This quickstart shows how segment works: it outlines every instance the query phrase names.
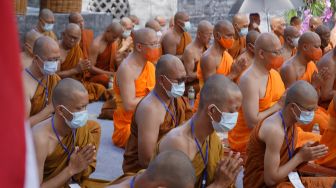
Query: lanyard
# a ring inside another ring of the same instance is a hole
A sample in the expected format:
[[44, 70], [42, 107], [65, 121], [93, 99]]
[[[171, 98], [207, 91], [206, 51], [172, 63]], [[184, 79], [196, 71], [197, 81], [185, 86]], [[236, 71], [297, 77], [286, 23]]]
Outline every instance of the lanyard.
[[59, 135], [55, 128], [54, 123], [54, 116], [52, 116], [52, 127], [55, 134], [59, 143], [60, 143], [64, 151], [67, 153], [68, 157], [67, 157], [69, 162], [70, 158], [70, 156], [74, 150], [75, 146], [75, 142], [76, 136], [75, 129], [72, 130], [73, 140], [73, 148], [71, 149], [71, 153], [68, 149], [61, 141], [59, 137]]
[[[175, 115], [170, 111], [168, 107], [165, 103], [153, 89], [153, 92], [154, 96], [158, 99], [165, 109], [170, 115], [172, 119], [175, 124], [175, 128], [178, 124], [178, 123], [176, 119], [175, 120]], [[172, 104], [174, 104], [174, 100], [172, 100]]]
[[294, 128], [292, 129], [292, 133], [291, 148], [290, 145], [286, 129], [286, 124], [285, 124], [282, 112], [280, 111], [279, 113], [282, 120], [282, 124], [284, 128], [285, 138], [287, 146], [289, 159], [291, 159], [293, 157], [295, 149], [294, 151]]
[[48, 100], [48, 98], [49, 94], [47, 86], [48, 86], [48, 81], [47, 79], [47, 83], [46, 87], [42, 82], [43, 81], [39, 80], [26, 68], [25, 70], [33, 79], [37, 81], [39, 85], [43, 87], [46, 93], [46, 96], [45, 105], [49, 104], [48, 103], [49, 98]]
[[193, 117], [190, 121], [191, 128], [192, 134], [194, 137], [195, 142], [197, 146], [197, 148], [199, 152], [201, 155], [205, 168], [204, 167], [204, 172], [202, 178], [202, 186], [200, 187], [205, 188], [206, 184], [207, 172], [208, 154], [208, 141], [206, 141], [206, 152], [205, 157], [202, 151], [202, 149], [198, 141], [198, 140], [195, 135], [194, 130], [194, 122]]
[[135, 176], [131, 179], [130, 184], [130, 188], [134, 188], [135, 178], [137, 176]]

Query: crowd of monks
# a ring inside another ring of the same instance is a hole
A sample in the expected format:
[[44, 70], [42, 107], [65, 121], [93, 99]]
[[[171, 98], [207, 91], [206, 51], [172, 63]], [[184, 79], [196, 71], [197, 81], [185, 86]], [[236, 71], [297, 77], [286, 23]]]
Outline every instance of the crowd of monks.
[[[26, 113], [32, 128], [41, 187], [68, 187], [72, 182], [84, 187], [148, 188], [161, 187], [175, 188], [234, 187], [333, 187], [336, 179], [336, 84], [336, 40], [336, 29], [325, 26], [319, 17], [311, 17], [308, 31], [302, 32], [300, 17], [293, 17], [287, 25], [283, 17], [271, 18], [271, 32], [260, 32], [260, 14], [236, 14], [229, 20], [221, 20], [213, 24], [205, 20], [198, 23], [194, 40], [190, 32], [192, 27], [189, 15], [185, 12], [177, 12], [167, 24], [165, 17], [159, 16], [147, 21], [144, 28], [139, 25], [140, 19], [133, 15], [111, 23], [96, 37], [93, 30], [87, 29], [80, 13], [69, 13], [69, 21], [59, 39], [53, 31], [55, 21], [53, 13], [47, 9], [40, 10], [37, 25], [25, 34], [22, 56], [22, 74], [25, 90]], [[115, 180], [109, 181], [90, 178], [96, 167], [101, 131], [99, 123], [89, 119], [87, 104], [95, 101], [105, 101], [99, 117], [113, 120], [114, 129], [111, 140], [115, 146], [125, 149], [122, 167], [124, 174]], [[193, 91], [195, 95], [189, 95], [189, 91]]]

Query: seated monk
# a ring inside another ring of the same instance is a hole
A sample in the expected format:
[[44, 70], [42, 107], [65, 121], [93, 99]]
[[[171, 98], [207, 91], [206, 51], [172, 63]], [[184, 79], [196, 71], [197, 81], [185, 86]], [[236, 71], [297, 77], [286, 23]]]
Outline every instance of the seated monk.
[[127, 57], [129, 53], [131, 53], [133, 50], [134, 45], [133, 44], [133, 36], [134, 24], [130, 18], [128, 17], [123, 17], [120, 22], [124, 30], [123, 34], [121, 35], [123, 36], [118, 39], [118, 45], [117, 62], [119, 63], [118, 66], [121, 62], [121, 61]]
[[234, 41], [232, 48], [228, 49], [228, 53], [232, 56], [233, 59], [235, 59], [243, 52], [246, 47], [245, 45], [246, 43], [246, 36], [248, 32], [248, 29], [249, 21], [247, 16], [243, 14], [237, 14], [233, 16], [232, 23], [235, 30]]
[[285, 30], [284, 31], [284, 39], [285, 41], [283, 47], [284, 52], [283, 53], [284, 61], [285, 61], [294, 56], [296, 53], [298, 45], [298, 41], [300, 37], [300, 32], [296, 27], [292, 26], [287, 26]]
[[276, 70], [282, 64], [283, 60], [281, 53], [282, 46], [278, 38], [272, 33], [262, 33], [255, 42], [255, 56], [254, 61], [250, 67], [240, 76], [239, 85], [242, 92], [243, 98], [242, 108], [240, 109], [237, 123], [233, 130], [229, 132], [228, 139], [230, 147], [233, 151], [245, 152], [247, 143], [249, 139], [252, 129], [260, 123], [264, 119], [280, 109], [282, 105], [282, 101], [281, 98], [285, 90], [284, 85], [279, 74]]
[[118, 40], [121, 36], [123, 32], [122, 26], [118, 22], [113, 22], [108, 26], [104, 32], [94, 39], [90, 48], [89, 59], [92, 65], [91, 72], [90, 70], [91, 76], [90, 81], [104, 85], [106, 87], [108, 87], [108, 83], [110, 79], [114, 74], [120, 62], [116, 62], [117, 58]]
[[201, 57], [205, 50], [207, 50], [208, 46], [213, 34], [213, 25], [209, 22], [205, 20], [202, 20], [198, 25], [197, 32], [195, 40], [188, 45], [185, 50], [182, 57], [182, 61], [184, 64], [186, 70], [187, 76], [186, 85], [187, 91], [191, 86], [195, 89], [195, 93], [198, 93], [200, 89], [199, 86], [199, 82], [197, 78], [197, 68]]
[[249, 16], [249, 22], [248, 31], [254, 30], [260, 33], [261, 33], [260, 28], [259, 30], [260, 22], [261, 22], [259, 13], [251, 13]]
[[162, 29], [166, 29], [166, 24], [167, 26], [165, 17], [159, 15], [155, 17], [154, 20], [158, 22]]
[[112, 137], [112, 142], [119, 147], [125, 147], [130, 134], [130, 126], [133, 113], [139, 101], [153, 89], [155, 84], [155, 68], [152, 62], [156, 62], [160, 55], [160, 44], [154, 30], [147, 28], [134, 31], [134, 50], [121, 64], [116, 73], [116, 76], [114, 80], [114, 89], [117, 106], [117, 108], [113, 115], [114, 125], [114, 131]]
[[286, 25], [285, 19], [282, 17], [273, 17], [271, 20], [271, 29], [274, 34], [279, 38], [281, 45], [284, 45], [285, 40], [284, 36], [284, 32]]
[[173, 188], [193, 188], [196, 180], [195, 171], [187, 155], [180, 151], [174, 150], [162, 152], [153, 160], [149, 163], [148, 167], [144, 172], [140, 172], [134, 176], [129, 177], [125, 180], [116, 185], [111, 186], [107, 188], [133, 188], [137, 187], [156, 188], [160, 187]]
[[147, 21], [145, 25], [146, 28], [149, 28], [154, 30], [155, 32], [156, 30], [157, 36], [160, 40], [162, 36], [161, 26], [160, 25], [156, 20], [152, 19], [148, 21]]
[[89, 57], [89, 53], [90, 47], [92, 43], [94, 38], [94, 34], [93, 30], [89, 29], [85, 29], [85, 26], [84, 28], [85, 23], [83, 18], [80, 13], [70, 13], [69, 18], [69, 23], [73, 23], [79, 25], [81, 30], [81, 35], [80, 46], [82, 50], [84, 59], [88, 59]]
[[309, 30], [313, 32], [315, 32], [315, 30], [316, 30], [318, 26], [323, 25], [322, 19], [321, 18], [317, 16], [314, 16], [310, 18], [309, 23]]
[[188, 32], [190, 31], [191, 27], [191, 25], [189, 19], [189, 15], [185, 12], [177, 12], [174, 17], [174, 24], [173, 28], [166, 32], [166, 33], [162, 38], [161, 42], [162, 48], [162, 53], [165, 54], [170, 54], [175, 55], [181, 59], [185, 49], [188, 44], [192, 42], [192, 40], [191, 36]]
[[[299, 177], [296, 169], [300, 164], [317, 159], [327, 154], [329, 148], [322, 144], [314, 144], [314, 142], [308, 142], [301, 148], [295, 151], [295, 147], [298, 137], [296, 123], [301, 121], [302, 115], [303, 112], [307, 112], [307, 119], [312, 120], [318, 101], [318, 96], [316, 90], [307, 81], [297, 81], [288, 90], [285, 101], [284, 107], [278, 112], [268, 117], [253, 129], [247, 148], [247, 159], [245, 164], [244, 179], [244, 187], [252, 188], [269, 187], [274, 187], [278, 185], [278, 188], [284, 182], [293, 181], [294, 174]], [[307, 188], [313, 188], [315, 187], [310, 185], [309, 179], [296, 179], [297, 183], [303, 185]], [[321, 181], [318, 187], [331, 187], [329, 183], [327, 186]]]
[[37, 24], [33, 30], [34, 30], [39, 33], [45, 36], [47, 36], [57, 41], [57, 37], [53, 31], [55, 19], [52, 11], [48, 9], [42, 9], [39, 14], [38, 20], [39, 19]]
[[[327, 74], [325, 69], [318, 72], [317, 68], [314, 62], [318, 61], [322, 55], [322, 50], [320, 49], [321, 41], [318, 35], [314, 32], [306, 31], [300, 38], [298, 44], [298, 49], [297, 54], [286, 62], [285, 62], [280, 71], [282, 79], [287, 89], [292, 84], [298, 80], [304, 80], [310, 83], [318, 90], [323, 83], [325, 79], [328, 74]], [[329, 117], [327, 113], [323, 108], [319, 107], [315, 113], [315, 116], [313, 121], [307, 125], [299, 125], [304, 131], [311, 132], [315, 124], [318, 124], [320, 129], [321, 135], [328, 126]]]
[[319, 36], [321, 40], [321, 48], [323, 56], [325, 54], [334, 48], [334, 46], [330, 40], [330, 37], [331, 35], [329, 27], [328, 27], [324, 25], [321, 25], [317, 27], [315, 31]]
[[131, 133], [126, 146], [124, 155], [123, 168], [124, 173], [135, 173], [142, 169], [146, 169], [154, 154], [155, 148], [160, 139], [168, 132], [172, 129], [183, 123], [192, 116], [192, 112], [187, 100], [182, 97], [185, 87], [186, 71], [180, 59], [172, 55], [169, 54], [161, 56], [155, 68], [156, 83], [154, 89], [145, 97], [139, 103], [135, 109], [131, 125]]
[[134, 30], [136, 30], [140, 29], [141, 25], [140, 27], [140, 19], [135, 15], [130, 15], [128, 18], [131, 20], [134, 26]]
[[[207, 78], [215, 74], [221, 74], [227, 76], [229, 79], [234, 80], [238, 77], [245, 68], [247, 63], [244, 59], [236, 63], [233, 63], [233, 59], [227, 51], [229, 49], [233, 46], [235, 32], [232, 23], [226, 20], [222, 20], [215, 25], [213, 33], [214, 37], [214, 42], [212, 46], [205, 51], [201, 58], [197, 68], [197, 75], [199, 82], [200, 88], [202, 88]], [[198, 94], [196, 98], [193, 110], [196, 111], [200, 100], [200, 95]]]
[[297, 16], [293, 16], [292, 18], [291, 16], [290, 22], [290, 26], [292, 26], [296, 27], [296, 28], [300, 33], [301, 35], [302, 25], [301, 27], [302, 22], [301, 18]]
[[231, 129], [235, 125], [238, 115], [237, 111], [240, 107], [242, 99], [242, 95], [237, 85], [223, 75], [212, 75], [206, 82], [204, 86], [201, 90], [201, 99], [199, 107], [196, 113], [189, 121], [182, 125], [171, 130], [166, 136], [161, 139], [156, 152], [159, 153], [170, 150], [179, 150], [186, 154], [192, 162], [196, 175], [196, 179], [195, 188], [212, 187], [229, 187], [234, 183], [238, 173], [241, 169], [242, 160], [239, 153], [232, 155], [232, 151], [228, 156], [224, 156], [224, 150], [220, 140], [216, 133], [221, 133], [226, 132]]
[[[72, 179], [83, 187], [94, 187], [94, 182], [89, 181], [89, 176], [94, 172], [96, 163], [96, 149], [98, 148], [100, 140], [100, 126], [96, 122], [88, 121], [88, 113], [86, 109], [88, 102], [88, 94], [84, 86], [79, 82], [71, 78], [67, 78], [60, 81], [56, 86], [53, 92], [52, 102], [55, 107], [55, 114], [50, 118], [40, 123], [33, 128], [33, 136], [35, 145], [39, 176], [41, 187], [69, 187], [68, 185]], [[92, 124], [97, 125], [93, 131]]]
[[100, 84], [91, 82], [86, 80], [88, 71], [91, 69], [91, 65], [90, 61], [85, 58], [79, 43], [81, 35], [81, 29], [77, 24], [71, 23], [66, 26], [65, 30], [62, 34], [62, 39], [59, 43], [61, 55], [61, 68], [57, 73], [61, 78], [65, 78], [70, 77], [76, 79], [82, 83], [88, 91], [89, 97], [90, 102], [99, 100], [105, 92], [105, 87]]
[[33, 47], [33, 54], [34, 56], [31, 65], [24, 70], [22, 75], [24, 83], [25, 95], [25, 103], [31, 127], [42, 121], [50, 117], [54, 110], [53, 106], [51, 102], [52, 96], [52, 92], [54, 88], [60, 79], [55, 73], [59, 67], [60, 51], [59, 47], [56, 41], [49, 37], [43, 36], [37, 39]]
[[34, 55], [33, 52], [33, 47], [35, 42], [38, 38], [42, 36], [42, 35], [34, 30], [30, 30], [32, 31], [28, 31], [25, 35], [24, 42], [24, 49], [21, 53], [21, 64], [23, 69], [27, 68], [32, 62], [33, 60]]

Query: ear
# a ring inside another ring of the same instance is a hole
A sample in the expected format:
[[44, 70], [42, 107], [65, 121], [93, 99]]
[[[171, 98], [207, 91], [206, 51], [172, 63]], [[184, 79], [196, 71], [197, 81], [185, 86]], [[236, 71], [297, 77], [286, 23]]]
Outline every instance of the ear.
[[266, 59], [264, 57], [264, 51], [261, 49], [260, 48], [258, 52], [257, 52], [259, 57], [262, 59]]

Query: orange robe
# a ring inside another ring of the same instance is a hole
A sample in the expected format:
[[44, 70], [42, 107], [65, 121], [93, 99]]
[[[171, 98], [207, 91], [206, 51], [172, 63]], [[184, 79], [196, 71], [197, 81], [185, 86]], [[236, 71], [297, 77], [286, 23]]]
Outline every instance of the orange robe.
[[228, 49], [229, 54], [231, 55], [233, 59], [235, 59], [242, 53], [246, 46], [246, 38], [245, 36], [241, 36], [241, 37], [237, 34], [236, 34], [237, 36], [234, 41], [232, 48]]
[[48, 31], [41, 33], [45, 36], [47, 36], [55, 40], [56, 41], [57, 41], [57, 37], [55, 33], [52, 31]]
[[275, 34], [278, 38], [279, 39], [282, 46], [284, 45], [285, 40], [283, 35], [279, 34], [276, 32], [275, 33]]
[[176, 49], [176, 55], [181, 55], [183, 54], [185, 49], [187, 45], [191, 43], [192, 41], [191, 35], [187, 32], [186, 33], [185, 31], [181, 37], [180, 42]]
[[[272, 69], [271, 69], [269, 74], [268, 81], [264, 98], [259, 99], [259, 112], [265, 111], [266, 110], [276, 103], [282, 96], [285, 90], [285, 87], [283, 82], [282, 81], [281, 77], [278, 72]], [[247, 143], [249, 139], [251, 131], [251, 129], [246, 125], [242, 108], [239, 110], [239, 114], [236, 126], [229, 132], [228, 139], [230, 147], [232, 150], [241, 152], [245, 152]]]
[[[105, 92], [105, 87], [99, 84], [91, 82], [85, 80], [85, 73], [83, 73], [73, 76], [73, 78], [78, 80], [81, 81], [87, 90], [89, 95], [89, 100], [91, 101], [95, 101], [99, 99]], [[64, 61], [61, 65], [61, 71], [68, 70], [76, 67], [80, 60], [81, 59], [83, 59], [83, 53], [81, 49], [79, 44], [76, 44], [68, 53], [65, 60]]]
[[[321, 136], [326, 128], [327, 129], [328, 126], [329, 116], [327, 112], [324, 108], [320, 107], [317, 107], [319, 108], [315, 111], [315, 115], [313, 120], [310, 124], [306, 125], [299, 125], [299, 127], [303, 130], [307, 132], [311, 132], [313, 128], [314, 125], [317, 124], [319, 125]], [[314, 62], [310, 61], [307, 65], [306, 71], [299, 80], [304, 80], [310, 83], [311, 83], [312, 79], [312, 76], [314, 72], [318, 72], [318, 70]]]
[[91, 45], [94, 38], [94, 34], [92, 30], [87, 29], [83, 29], [81, 35], [82, 33], [81, 37], [80, 46], [82, 50], [84, 59], [88, 59], [89, 57], [89, 50]]
[[[227, 75], [230, 73], [232, 64], [233, 64], [233, 59], [230, 54], [226, 51], [224, 51], [222, 57], [220, 64], [218, 65], [216, 70], [216, 74], [222, 74], [226, 76]], [[203, 75], [201, 68], [201, 61], [200, 61], [197, 66], [197, 77], [199, 80], [200, 89], [202, 88], [204, 84], [204, 80]], [[193, 111], [196, 112], [199, 104], [200, 98], [200, 93], [198, 93], [194, 104]]]
[[[97, 56], [96, 64], [95, 66], [105, 71], [116, 72], [117, 68], [116, 60], [116, 56], [118, 47], [118, 41], [115, 41], [115, 42], [108, 44], [103, 52]], [[100, 74], [98, 75], [93, 75], [90, 80], [90, 81], [104, 85], [106, 88], [108, 85], [108, 83], [110, 79], [110, 77], [104, 74]]]
[[[112, 137], [112, 141], [116, 146], [121, 147], [125, 147], [125, 146], [130, 134], [130, 126], [133, 114], [133, 111], [126, 111], [123, 106], [119, 88], [117, 84], [117, 76], [114, 80], [114, 86], [115, 96], [114, 96], [116, 100], [117, 108], [113, 115], [114, 123], [114, 131]], [[155, 84], [155, 69], [154, 65], [150, 62], [146, 62], [146, 63], [142, 72], [139, 76], [135, 82], [135, 97], [144, 97], [154, 88]]]

